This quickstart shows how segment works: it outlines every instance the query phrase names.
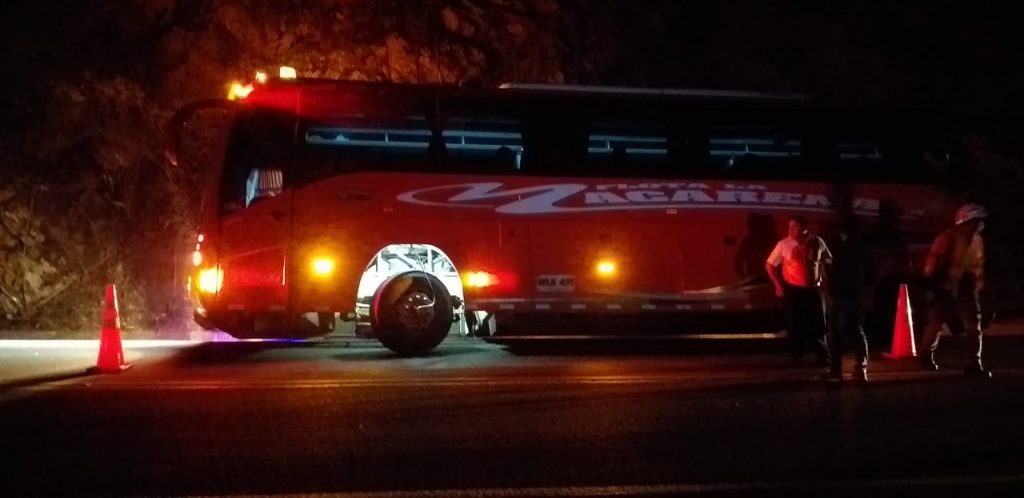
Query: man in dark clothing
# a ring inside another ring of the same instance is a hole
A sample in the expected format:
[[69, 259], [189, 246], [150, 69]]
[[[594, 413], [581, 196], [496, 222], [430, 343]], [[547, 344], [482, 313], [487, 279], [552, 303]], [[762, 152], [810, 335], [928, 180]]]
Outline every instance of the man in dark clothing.
[[832, 336], [830, 342], [832, 355], [830, 373], [831, 378], [840, 379], [842, 375], [841, 358], [842, 350], [848, 345], [856, 352], [856, 362], [852, 378], [857, 382], [867, 382], [867, 367], [868, 345], [863, 326], [864, 314], [863, 301], [866, 295], [868, 276], [868, 255], [862, 243], [856, 219], [852, 218], [844, 222], [840, 232], [840, 240], [833, 255], [831, 276], [828, 281], [830, 295], [832, 299], [831, 307], [830, 332]]

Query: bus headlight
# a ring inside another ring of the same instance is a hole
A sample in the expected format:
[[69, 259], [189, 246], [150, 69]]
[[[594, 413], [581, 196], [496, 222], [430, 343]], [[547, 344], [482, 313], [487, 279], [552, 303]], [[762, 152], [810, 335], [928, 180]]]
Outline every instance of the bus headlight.
[[223, 283], [224, 274], [220, 268], [207, 268], [200, 271], [198, 277], [198, 288], [202, 293], [213, 294], [219, 292]]

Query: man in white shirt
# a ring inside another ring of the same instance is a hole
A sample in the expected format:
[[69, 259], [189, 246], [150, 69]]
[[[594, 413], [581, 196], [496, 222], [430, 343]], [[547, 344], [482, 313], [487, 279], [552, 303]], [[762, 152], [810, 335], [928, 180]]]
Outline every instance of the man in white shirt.
[[787, 237], [779, 241], [767, 259], [765, 268], [774, 285], [776, 295], [784, 300], [788, 321], [787, 334], [791, 356], [798, 360], [806, 350], [814, 351], [819, 364], [827, 367], [829, 360], [823, 304], [819, 288], [823, 282], [825, 274], [824, 267], [831, 259], [831, 254], [821, 238], [808, 232], [806, 219], [800, 216], [794, 216], [787, 223]]

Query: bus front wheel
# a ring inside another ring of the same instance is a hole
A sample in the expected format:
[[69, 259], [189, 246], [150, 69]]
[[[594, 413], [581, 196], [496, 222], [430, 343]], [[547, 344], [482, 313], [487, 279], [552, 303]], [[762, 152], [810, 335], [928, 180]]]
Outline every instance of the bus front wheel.
[[371, 326], [378, 340], [386, 347], [401, 355], [416, 355], [430, 351], [442, 341], [450, 329], [453, 316], [452, 299], [445, 285], [437, 278], [431, 274], [419, 272], [408, 272], [390, 277], [378, 288], [370, 307]]

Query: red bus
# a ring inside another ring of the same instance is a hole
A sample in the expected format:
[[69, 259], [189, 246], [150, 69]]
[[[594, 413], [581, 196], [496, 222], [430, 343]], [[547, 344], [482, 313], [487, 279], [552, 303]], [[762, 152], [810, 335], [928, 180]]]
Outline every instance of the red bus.
[[941, 120], [917, 113], [854, 109], [817, 104], [799, 96], [729, 92], [528, 85], [483, 89], [298, 79], [258, 81], [229, 106], [232, 120], [216, 179], [208, 185], [189, 285], [197, 322], [243, 338], [307, 336], [333, 331], [336, 317], [358, 320], [387, 347], [406, 355], [427, 351], [441, 342], [455, 322], [469, 335], [518, 337], [551, 334], [645, 335], [748, 330], [779, 330], [779, 306], [762, 268], [789, 215], [805, 215], [817, 233], [830, 234], [840, 205], [855, 212], [881, 240], [895, 241], [885, 230], [896, 230], [909, 262], [950, 219], [955, 205], [929, 182], [935, 176], [928, 158]]

